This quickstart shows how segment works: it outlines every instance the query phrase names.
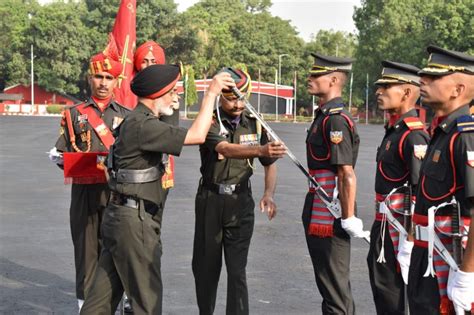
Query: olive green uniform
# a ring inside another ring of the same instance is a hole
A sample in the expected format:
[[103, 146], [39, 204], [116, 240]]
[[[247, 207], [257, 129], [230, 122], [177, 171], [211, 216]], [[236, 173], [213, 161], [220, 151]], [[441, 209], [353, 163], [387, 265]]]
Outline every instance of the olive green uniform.
[[[70, 226], [74, 250], [74, 257], [76, 273], [76, 298], [83, 300], [91, 287], [100, 252], [100, 225], [103, 211], [106, 206], [110, 191], [106, 183], [98, 183], [82, 184], [73, 182], [71, 189], [70, 220]], [[70, 111], [71, 124], [73, 130], [69, 130], [65, 115], [62, 121], [60, 135], [55, 145], [56, 149], [61, 152], [76, 152], [69, 135], [74, 134], [76, 148], [84, 152], [88, 150], [87, 137], [88, 131], [90, 136], [90, 145], [89, 152], [106, 152], [107, 149], [89, 123], [87, 115], [83, 115], [76, 109], [79, 104], [65, 110]], [[91, 98], [84, 104], [86, 108], [92, 106], [102, 119], [106, 126], [112, 131], [130, 111], [112, 100], [102, 112]]]
[[108, 158], [108, 166], [111, 177], [109, 183], [112, 193], [110, 202], [104, 213], [102, 228], [103, 246], [92, 289], [82, 309], [80, 314], [114, 314], [124, 291], [131, 300], [135, 314], [162, 314], [162, 296], [161, 263], [162, 248], [160, 236], [161, 232], [161, 223], [165, 192], [161, 184], [161, 177], [164, 171], [162, 163], [163, 153], [179, 155], [182, 149], [187, 130], [164, 123], [157, 118], [145, 105], [139, 103], [119, 127], [117, 139]]
[[[254, 203], [249, 179], [253, 172], [253, 159], [243, 159], [225, 158], [216, 152], [215, 147], [222, 141], [244, 145], [260, 145], [268, 142], [266, 135], [261, 133], [256, 120], [247, 112], [243, 112], [240, 121], [236, 121], [219, 108], [222, 122], [229, 133], [226, 137], [219, 134], [219, 123], [213, 122], [204, 144], [200, 146], [201, 158], [201, 178], [195, 202], [196, 219], [192, 267], [195, 279], [197, 298], [200, 314], [213, 314], [215, 306], [217, 289], [222, 263], [222, 251], [224, 250], [228, 278], [226, 314], [249, 314], [247, 285], [245, 271], [249, 247], [254, 225]], [[260, 158], [260, 162], [264, 165], [271, 165], [276, 160], [267, 158]]]

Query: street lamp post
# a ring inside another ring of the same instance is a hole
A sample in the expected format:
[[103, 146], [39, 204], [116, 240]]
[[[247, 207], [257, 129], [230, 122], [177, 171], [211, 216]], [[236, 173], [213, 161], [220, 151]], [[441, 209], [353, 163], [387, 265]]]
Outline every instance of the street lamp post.
[[[31, 45], [31, 86], [31, 109], [32, 115], [34, 112], [34, 51], [33, 42]], [[29, 20], [33, 19], [32, 18], [32, 14], [30, 12], [28, 15]]]
[[275, 104], [276, 108], [276, 117], [275, 121], [278, 121], [278, 104], [279, 98], [278, 87], [281, 83], [281, 61], [282, 57], [286, 56], [290, 56], [287, 54], [281, 54], [279, 55], [278, 56], [278, 76], [276, 84], [276, 100]]

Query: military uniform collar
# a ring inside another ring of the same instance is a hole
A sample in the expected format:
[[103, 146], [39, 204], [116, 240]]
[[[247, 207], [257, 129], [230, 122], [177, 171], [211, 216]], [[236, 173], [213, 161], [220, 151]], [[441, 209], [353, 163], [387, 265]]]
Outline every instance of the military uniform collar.
[[[92, 98], [93, 97], [89, 97], [89, 99], [85, 102], [85, 106], [84, 107], [92, 106], [100, 110], [100, 109], [97, 104], [96, 104]], [[112, 98], [109, 103], [106, 108], [106, 109], [110, 107], [114, 110], [118, 112], [119, 110], [118, 106], [114, 100]]]
[[322, 112], [324, 115], [328, 114], [331, 109], [343, 106], [343, 101], [341, 97], [337, 97], [332, 99], [326, 103], [321, 105], [319, 108]]
[[436, 129], [440, 129], [446, 133], [449, 133], [451, 130], [456, 124], [456, 119], [461, 116], [466, 115], [470, 115], [469, 107], [469, 103], [460, 107], [453, 112], [448, 115], [436, 128]]
[[149, 114], [154, 115], [153, 111], [145, 105], [143, 103], [139, 102], [137, 106], [135, 107], [134, 111], [145, 114]]
[[[226, 121], [229, 125], [232, 125], [232, 122], [235, 118], [227, 113], [220, 107], [219, 108], [221, 119], [222, 121]], [[244, 110], [241, 115], [239, 125], [242, 125], [243, 127], [247, 127], [248, 125], [249, 112], [246, 110]]]
[[403, 120], [408, 117], [419, 117], [415, 108], [414, 108], [401, 115], [397, 121], [391, 126], [387, 125], [389, 124], [387, 122], [386, 129], [388, 130], [392, 129], [399, 130], [403, 125]]

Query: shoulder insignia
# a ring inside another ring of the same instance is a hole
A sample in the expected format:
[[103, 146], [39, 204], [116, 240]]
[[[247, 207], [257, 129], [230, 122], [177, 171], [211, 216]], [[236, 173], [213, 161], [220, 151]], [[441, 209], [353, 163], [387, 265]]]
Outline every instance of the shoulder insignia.
[[427, 149], [427, 145], [414, 145], [413, 152], [415, 157], [420, 160], [423, 160], [426, 154]]
[[340, 114], [343, 111], [344, 107], [342, 106], [338, 107], [335, 107], [328, 110], [328, 115]]
[[330, 141], [335, 144], [338, 144], [343, 141], [343, 132], [341, 131], [330, 131]]
[[474, 116], [468, 115], [464, 115], [457, 118], [457, 128], [459, 132], [467, 132], [474, 131]]
[[425, 126], [424, 125], [422, 121], [417, 117], [408, 117], [404, 119], [403, 119], [409, 130], [413, 130], [424, 129]]
[[467, 164], [472, 167], [474, 167], [474, 151], [467, 151]]

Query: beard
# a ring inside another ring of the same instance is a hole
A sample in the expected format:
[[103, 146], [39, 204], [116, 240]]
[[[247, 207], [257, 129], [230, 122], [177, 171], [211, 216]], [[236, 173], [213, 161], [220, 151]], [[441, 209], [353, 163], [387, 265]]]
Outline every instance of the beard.
[[159, 110], [160, 115], [163, 116], [172, 116], [174, 112], [173, 108], [171, 107], [160, 107]]

